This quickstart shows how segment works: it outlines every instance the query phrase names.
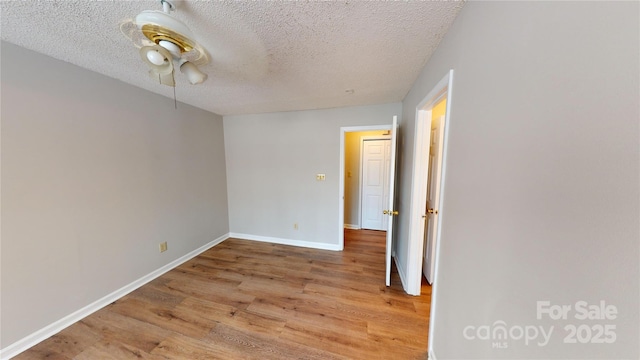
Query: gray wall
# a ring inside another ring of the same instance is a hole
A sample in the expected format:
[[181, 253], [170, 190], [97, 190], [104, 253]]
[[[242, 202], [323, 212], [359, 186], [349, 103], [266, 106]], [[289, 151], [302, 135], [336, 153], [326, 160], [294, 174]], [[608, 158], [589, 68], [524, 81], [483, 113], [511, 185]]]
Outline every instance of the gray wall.
[[[224, 120], [230, 224], [230, 232], [262, 236], [280, 239], [308, 242], [313, 246], [338, 245], [339, 170], [340, 128], [346, 126], [379, 125], [391, 124], [393, 115], [401, 114], [401, 103], [333, 109], [234, 116], [225, 116]], [[318, 182], [315, 178], [316, 173], [326, 173], [326, 181]], [[299, 230], [294, 230], [293, 223], [299, 223]]]
[[[2, 143], [2, 225], [1, 282], [2, 348], [116, 290], [227, 233], [228, 223], [223, 127], [220, 116], [182, 104], [174, 111], [172, 100], [80, 68], [3, 42], [2, 47]], [[159, 253], [158, 243], [168, 241], [168, 252]]]
[[[639, 4], [603, 2], [575, 3], [469, 2], [464, 8], [403, 102], [402, 212], [408, 210], [416, 106], [451, 67], [455, 70], [453, 89], [440, 261], [438, 265], [433, 349], [437, 359], [518, 358], [638, 358], [639, 290], [639, 76]], [[465, 326], [493, 325], [502, 319], [507, 327], [532, 325], [556, 328], [546, 347], [508, 338], [507, 349], [493, 348], [491, 340], [468, 340], [462, 336]], [[615, 324], [617, 339], [613, 344], [562, 344], [567, 332], [563, 326], [572, 325]], [[602, 300], [618, 309], [616, 320], [575, 320], [575, 302], [582, 301], [597, 305]], [[536, 319], [536, 301], [545, 300], [558, 305], [572, 305], [567, 320]], [[401, 232], [398, 254], [406, 262], [407, 240]]]

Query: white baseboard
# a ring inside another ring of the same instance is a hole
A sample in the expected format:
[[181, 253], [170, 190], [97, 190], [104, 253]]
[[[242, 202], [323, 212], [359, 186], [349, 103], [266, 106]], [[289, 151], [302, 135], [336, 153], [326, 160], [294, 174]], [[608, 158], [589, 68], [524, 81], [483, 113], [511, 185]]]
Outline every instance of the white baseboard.
[[80, 320], [117, 300], [187, 261], [229, 238], [229, 233], [227, 233], [193, 251], [142, 277], [94, 302], [21, 339], [0, 350], [0, 360], [9, 359], [13, 357], [57, 333]]
[[359, 230], [362, 228], [358, 225], [352, 224], [344, 224], [344, 228], [346, 229]]
[[338, 244], [332, 244], [312, 242], [300, 240], [286, 239], [282, 238], [268, 237], [249, 234], [235, 233], [231, 232], [228, 237], [235, 238], [256, 241], [280, 244], [287, 245], [310, 248], [326, 250], [339, 251], [341, 250]]
[[436, 358], [435, 354], [431, 351], [429, 351], [428, 354], [428, 360], [436, 360]]
[[404, 267], [402, 265], [399, 261], [397, 257], [394, 252], [393, 257], [394, 261], [395, 261], [399, 276], [404, 290], [408, 293], [407, 290], [407, 282], [406, 275], [404, 271]]

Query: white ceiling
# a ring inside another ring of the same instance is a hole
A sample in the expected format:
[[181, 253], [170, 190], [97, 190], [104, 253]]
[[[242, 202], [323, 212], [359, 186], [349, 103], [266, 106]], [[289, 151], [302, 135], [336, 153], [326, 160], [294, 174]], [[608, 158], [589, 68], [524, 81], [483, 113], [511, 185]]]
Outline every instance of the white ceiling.
[[[208, 50], [212, 61], [200, 69], [209, 74], [209, 79], [201, 85], [190, 85], [181, 73], [176, 74], [176, 94], [179, 101], [222, 115], [313, 109], [398, 102], [402, 100], [461, 8], [462, 2], [382, 1], [378, 2], [340, 1], [331, 2], [281, 1], [174, 1], [177, 10], [171, 13], [190, 27], [198, 42]], [[119, 25], [144, 10], [162, 10], [159, 0], [131, 1], [4, 1], [0, 3], [1, 18], [0, 31], [2, 40], [39, 52], [168, 97], [173, 99], [173, 89], [155, 82], [147, 76], [147, 67], [140, 58], [137, 50], [119, 30]], [[353, 94], [346, 93], [348, 89], [356, 90]]]

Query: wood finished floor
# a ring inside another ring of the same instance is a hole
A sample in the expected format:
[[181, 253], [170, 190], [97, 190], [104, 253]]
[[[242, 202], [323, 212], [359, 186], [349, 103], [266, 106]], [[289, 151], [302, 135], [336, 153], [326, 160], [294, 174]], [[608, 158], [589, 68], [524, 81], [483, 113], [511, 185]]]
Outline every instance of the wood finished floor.
[[415, 297], [404, 294], [397, 271], [393, 268], [391, 288], [384, 285], [384, 232], [345, 229], [345, 251], [337, 252], [302, 248], [234, 239], [229, 239], [19, 355], [14, 359], [426, 359], [431, 287], [423, 281], [422, 296]]

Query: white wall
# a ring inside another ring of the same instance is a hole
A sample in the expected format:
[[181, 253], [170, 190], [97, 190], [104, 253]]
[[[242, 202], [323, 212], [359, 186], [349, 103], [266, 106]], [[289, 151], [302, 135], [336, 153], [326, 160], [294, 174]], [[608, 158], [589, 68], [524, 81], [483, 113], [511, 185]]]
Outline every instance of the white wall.
[[[265, 237], [284, 242], [294, 241], [301, 245], [326, 248], [337, 248], [338, 242], [339, 220], [338, 216], [340, 160], [339, 156], [340, 128], [347, 126], [378, 125], [390, 124], [393, 116], [401, 114], [401, 104], [391, 104], [333, 109], [234, 116], [225, 116], [224, 120], [229, 206], [230, 229], [231, 233]], [[326, 181], [318, 182], [314, 176], [318, 173], [326, 173]], [[299, 223], [299, 230], [294, 230], [293, 223]]]
[[[228, 224], [223, 130], [220, 116], [180, 103], [176, 111], [172, 100], [80, 68], [3, 42], [2, 47], [2, 135], [2, 194], [1, 315], [3, 348], [227, 233]], [[158, 244], [168, 241], [168, 252], [159, 253]]]
[[[567, 358], [638, 358], [639, 326], [639, 94], [639, 2], [616, 3], [608, 2], [468, 2], [403, 102], [402, 212], [408, 210], [416, 106], [451, 67], [455, 71], [453, 87], [447, 172], [446, 176], [441, 251], [437, 271], [432, 345], [436, 359]], [[508, 327], [534, 325], [555, 328], [548, 345], [526, 344], [521, 340], [507, 339], [507, 349], [494, 348], [491, 341], [469, 340], [462, 335], [466, 326], [492, 325], [501, 319]], [[564, 344], [565, 325], [615, 325], [617, 338], [613, 344]], [[589, 321], [575, 319], [575, 302], [583, 300], [596, 305], [601, 300], [618, 308], [616, 320]], [[567, 320], [536, 319], [536, 303], [539, 299], [573, 306]], [[406, 265], [407, 240], [401, 232], [398, 254]], [[406, 232], [407, 218], [403, 219], [401, 229]]]

